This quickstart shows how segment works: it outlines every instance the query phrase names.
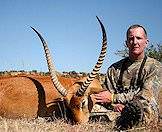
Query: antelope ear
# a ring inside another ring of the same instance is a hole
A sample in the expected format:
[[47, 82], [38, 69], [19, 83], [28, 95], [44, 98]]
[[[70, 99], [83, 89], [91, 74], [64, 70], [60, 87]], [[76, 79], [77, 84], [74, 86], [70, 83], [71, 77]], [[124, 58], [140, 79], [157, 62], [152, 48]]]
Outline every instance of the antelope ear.
[[69, 95], [68, 97], [68, 93], [66, 97], [64, 97], [64, 99], [66, 102], [69, 107], [71, 97]]
[[71, 99], [74, 95], [75, 97], [76, 91], [80, 88], [80, 84], [77, 82], [75, 82], [67, 91], [67, 93], [65, 97], [63, 98], [68, 102], [66, 103], [70, 104]]

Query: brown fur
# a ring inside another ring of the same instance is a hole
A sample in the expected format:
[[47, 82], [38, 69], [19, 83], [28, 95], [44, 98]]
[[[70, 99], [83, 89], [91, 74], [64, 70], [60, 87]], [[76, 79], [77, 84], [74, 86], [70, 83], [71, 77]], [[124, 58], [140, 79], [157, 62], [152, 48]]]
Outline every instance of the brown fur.
[[88, 101], [88, 95], [97, 92], [101, 91], [102, 88], [98, 80], [96, 79], [95, 78], [87, 90], [84, 96], [80, 97], [75, 96], [75, 92], [79, 87], [79, 83], [81, 83], [84, 79], [80, 80], [73, 78], [58, 77], [59, 80], [64, 87], [68, 89], [68, 94], [66, 97], [62, 97], [54, 87], [52, 83], [51, 78], [48, 76], [38, 76], [24, 75], [26, 76], [5, 77], [1, 77], [0, 80], [0, 116], [8, 118], [35, 118], [39, 116], [41, 117], [45, 117], [52, 116], [54, 112], [56, 114], [58, 109], [57, 102], [65, 100], [66, 104], [71, 111], [72, 111], [74, 120], [77, 122], [87, 122], [89, 113], [88, 108], [88, 104], [86, 104], [86, 109], [84, 106], [81, 111], [80, 108], [80, 103], [81, 105], [83, 100]]

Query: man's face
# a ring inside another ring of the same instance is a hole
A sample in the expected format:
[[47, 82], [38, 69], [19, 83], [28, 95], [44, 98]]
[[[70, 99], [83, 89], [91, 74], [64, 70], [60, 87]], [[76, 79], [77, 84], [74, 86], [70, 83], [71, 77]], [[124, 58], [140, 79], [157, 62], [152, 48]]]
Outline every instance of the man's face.
[[146, 48], [148, 41], [147, 36], [146, 36], [144, 31], [141, 27], [137, 27], [137, 28], [130, 29], [130, 31], [127, 38], [126, 44], [129, 50], [129, 55], [133, 57], [135, 57], [142, 56], [143, 58], [145, 48]]

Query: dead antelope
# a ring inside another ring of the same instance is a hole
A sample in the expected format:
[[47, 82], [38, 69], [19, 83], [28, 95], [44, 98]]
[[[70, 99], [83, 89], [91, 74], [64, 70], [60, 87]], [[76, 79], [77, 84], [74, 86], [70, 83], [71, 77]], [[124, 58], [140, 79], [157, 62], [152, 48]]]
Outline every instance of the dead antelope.
[[[106, 32], [104, 27], [98, 17], [97, 18], [102, 30], [102, 38], [103, 36], [102, 44], [102, 48], [97, 62], [89, 76], [80, 80], [72, 79], [73, 78], [67, 79], [56, 76], [56, 71], [54, 66], [52, 62], [51, 56], [46, 42], [38, 31], [31, 27], [36, 33], [39, 37], [43, 45], [50, 75], [50, 77], [45, 77], [42, 78], [38, 77], [16, 77], [4, 78], [0, 79], [0, 116], [10, 118], [19, 118], [23, 117], [30, 118], [34, 118], [39, 116], [44, 117], [52, 116], [54, 113], [56, 117], [58, 112], [60, 114], [63, 116], [65, 115], [69, 118], [72, 118], [74, 122], [83, 123], [89, 120], [90, 113], [93, 106], [92, 102], [88, 99], [90, 94], [98, 92], [102, 90], [102, 88], [99, 81], [95, 78], [100, 69], [106, 54], [107, 44]], [[68, 85], [64, 83], [68, 80]], [[46, 82], [42, 79], [45, 78]]]

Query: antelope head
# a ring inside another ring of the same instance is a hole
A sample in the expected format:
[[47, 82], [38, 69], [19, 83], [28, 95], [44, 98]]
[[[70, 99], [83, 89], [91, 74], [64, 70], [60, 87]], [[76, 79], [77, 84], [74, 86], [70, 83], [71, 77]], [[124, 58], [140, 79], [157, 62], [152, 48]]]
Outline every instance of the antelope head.
[[102, 30], [102, 47], [98, 60], [93, 69], [91, 73], [85, 78], [75, 83], [74, 84], [72, 87], [68, 88], [68, 89], [62, 86], [62, 85], [59, 81], [56, 75], [56, 71], [53, 63], [52, 60], [49, 49], [48, 48], [47, 42], [46, 42], [38, 31], [32, 27], [31, 27], [36, 33], [39, 37], [43, 45], [47, 62], [50, 75], [54, 86], [61, 95], [63, 96], [67, 103], [67, 105], [70, 109], [72, 112], [74, 120], [77, 123], [81, 123], [88, 122], [90, 113], [93, 106], [93, 104], [90, 98], [89, 97], [89, 92], [87, 89], [90, 87], [101, 87], [101, 86], [98, 81], [96, 84], [94, 81], [94, 79], [98, 73], [102, 65], [104, 59], [106, 55], [107, 44], [107, 40], [106, 33], [105, 29], [102, 23], [98, 17], [97, 18]]

